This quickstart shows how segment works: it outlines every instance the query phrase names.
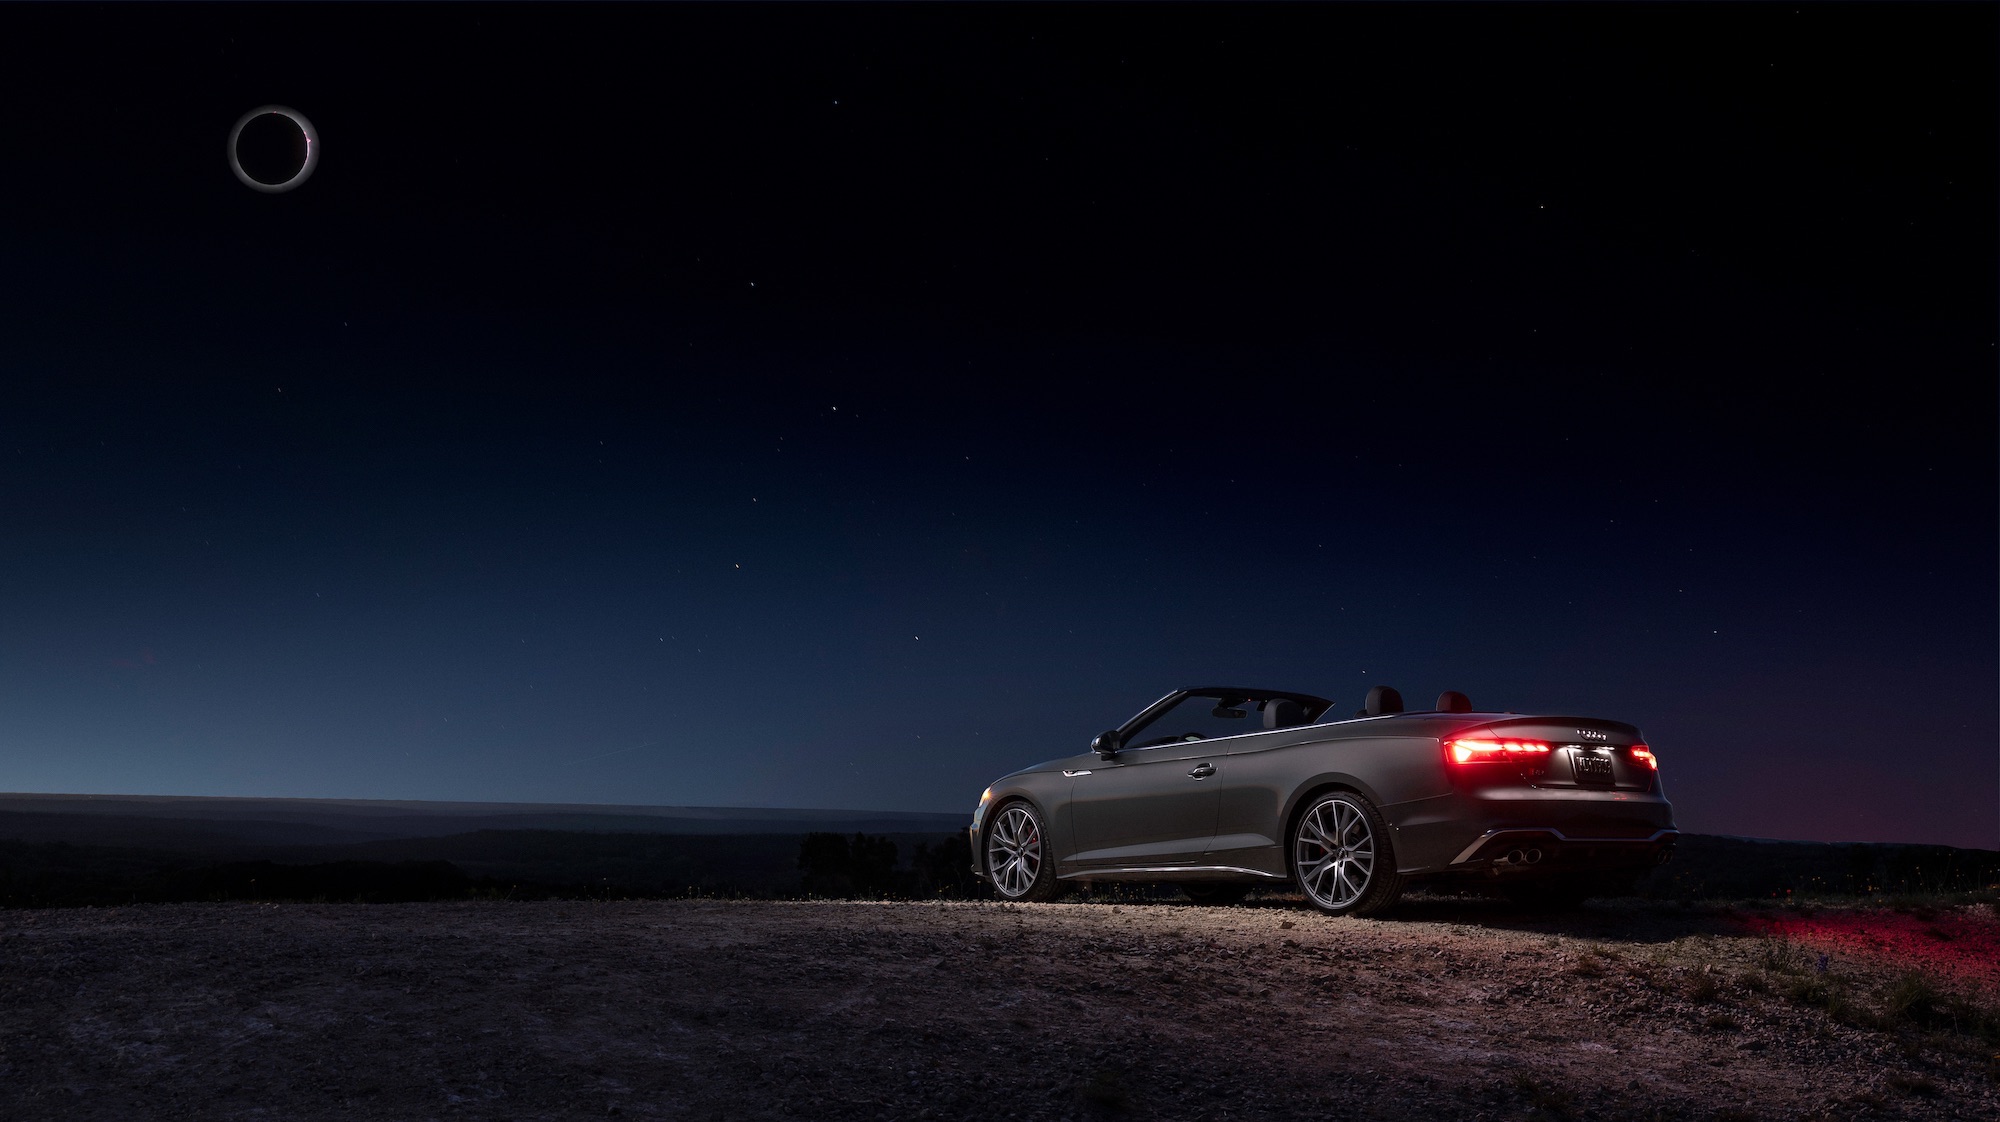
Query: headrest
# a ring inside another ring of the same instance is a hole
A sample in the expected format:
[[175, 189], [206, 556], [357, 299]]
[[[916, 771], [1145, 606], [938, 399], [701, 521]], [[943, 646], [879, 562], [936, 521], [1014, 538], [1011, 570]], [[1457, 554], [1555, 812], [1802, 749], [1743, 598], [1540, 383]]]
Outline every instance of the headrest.
[[1373, 686], [1366, 696], [1362, 716], [1378, 716], [1404, 712], [1403, 702], [1397, 690], [1387, 686]]
[[1467, 713], [1472, 712], [1472, 707], [1468, 696], [1460, 692], [1452, 690], [1447, 690], [1440, 694], [1437, 700], [1435, 708], [1437, 712], [1456, 713]]
[[1285, 698], [1274, 698], [1266, 701], [1263, 707], [1264, 728], [1269, 729], [1279, 729], [1301, 725], [1305, 719], [1305, 708], [1298, 702]]

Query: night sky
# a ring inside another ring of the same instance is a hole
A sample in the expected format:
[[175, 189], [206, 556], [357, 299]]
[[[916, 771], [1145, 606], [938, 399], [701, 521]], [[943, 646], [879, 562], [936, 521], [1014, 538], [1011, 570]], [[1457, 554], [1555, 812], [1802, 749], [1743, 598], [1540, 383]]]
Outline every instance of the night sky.
[[[997, 774], [1066, 754], [1176, 686], [1238, 683], [1322, 694], [1349, 712], [1380, 682], [1420, 707], [1449, 687], [1485, 708], [1617, 717], [1646, 731], [1684, 830], [1772, 837], [2000, 845], [2000, 666], [1996, 666], [1996, 9], [1991, 5], [1412, 6], [6, 7], [0, 24], [0, 790], [968, 811]], [[260, 194], [236, 179], [224, 143], [243, 113], [275, 102], [311, 118], [321, 161], [296, 191]]]

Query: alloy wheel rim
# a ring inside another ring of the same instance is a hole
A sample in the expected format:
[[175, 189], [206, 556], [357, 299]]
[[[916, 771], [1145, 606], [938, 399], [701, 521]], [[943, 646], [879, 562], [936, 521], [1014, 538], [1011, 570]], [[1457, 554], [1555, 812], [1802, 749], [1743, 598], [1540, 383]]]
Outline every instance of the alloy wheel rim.
[[1371, 880], [1375, 856], [1372, 831], [1361, 808], [1343, 799], [1329, 799], [1312, 808], [1300, 822], [1295, 849], [1296, 874], [1300, 886], [1317, 903], [1332, 910], [1347, 907], [1360, 898]]
[[1007, 808], [994, 824], [988, 841], [988, 865], [995, 887], [1005, 896], [1018, 897], [1026, 894], [1034, 884], [1042, 863], [1042, 841], [1038, 825], [1032, 813], [1022, 806]]

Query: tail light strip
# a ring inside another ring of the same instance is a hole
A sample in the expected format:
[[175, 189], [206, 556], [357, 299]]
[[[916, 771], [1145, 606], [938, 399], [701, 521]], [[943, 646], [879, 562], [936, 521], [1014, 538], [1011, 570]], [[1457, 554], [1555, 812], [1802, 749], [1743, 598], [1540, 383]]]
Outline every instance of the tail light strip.
[[[1451, 739], [1444, 744], [1448, 760], [1459, 765], [1487, 762], [1531, 762], [1552, 752], [1555, 745], [1537, 741], [1478, 739]], [[1659, 766], [1657, 758], [1645, 743], [1635, 743], [1628, 750], [1633, 762], [1657, 773]]]
[[1523, 761], [1546, 755], [1554, 749], [1550, 743], [1534, 741], [1469, 739], [1448, 740], [1445, 746], [1450, 760], [1461, 764], [1482, 762]]

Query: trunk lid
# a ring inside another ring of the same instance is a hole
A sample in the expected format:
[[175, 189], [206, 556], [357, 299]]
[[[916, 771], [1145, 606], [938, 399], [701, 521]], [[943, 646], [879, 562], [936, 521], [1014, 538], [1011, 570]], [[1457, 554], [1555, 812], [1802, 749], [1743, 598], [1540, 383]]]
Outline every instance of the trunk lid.
[[1546, 789], [1642, 791], [1652, 789], [1656, 772], [1631, 754], [1631, 746], [1644, 743], [1639, 730], [1630, 724], [1596, 718], [1556, 717], [1524, 717], [1491, 721], [1465, 736], [1471, 738], [1546, 743], [1551, 751], [1529, 757], [1514, 757], [1522, 781]]

